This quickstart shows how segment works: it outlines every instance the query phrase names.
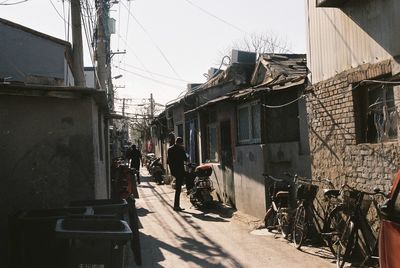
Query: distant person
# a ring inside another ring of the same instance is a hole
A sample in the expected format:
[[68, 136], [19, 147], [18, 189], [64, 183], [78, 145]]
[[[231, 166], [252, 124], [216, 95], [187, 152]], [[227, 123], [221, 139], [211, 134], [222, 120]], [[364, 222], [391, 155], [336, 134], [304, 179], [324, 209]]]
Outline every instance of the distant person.
[[174, 132], [170, 132], [168, 135], [168, 138], [169, 146], [173, 146], [175, 143], [175, 136]]
[[180, 196], [182, 184], [184, 183], [185, 170], [184, 169], [184, 161], [187, 161], [187, 157], [183, 145], [183, 140], [181, 137], [177, 137], [175, 143], [169, 147], [168, 151], [167, 162], [169, 166], [171, 173], [176, 179], [176, 184], [174, 204], [173, 209], [176, 211], [180, 211], [185, 210], [180, 207]]
[[140, 164], [142, 156], [141, 152], [136, 148], [136, 145], [132, 145], [130, 149], [127, 154], [128, 162], [130, 159], [130, 167], [135, 169], [137, 172], [137, 181], [139, 185], [140, 183], [140, 172], [139, 174]]

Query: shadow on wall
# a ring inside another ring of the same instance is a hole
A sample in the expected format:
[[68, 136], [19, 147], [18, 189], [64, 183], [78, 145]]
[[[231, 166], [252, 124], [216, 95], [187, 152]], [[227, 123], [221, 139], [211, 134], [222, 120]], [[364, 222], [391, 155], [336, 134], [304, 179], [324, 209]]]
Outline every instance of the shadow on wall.
[[394, 34], [394, 31], [400, 27], [400, 20], [398, 16], [400, 9], [400, 3], [396, 0], [381, 1], [379, 0], [369, 0], [367, 1], [348, 1], [342, 11], [362, 29], [391, 55], [395, 56], [400, 54], [400, 48], [399, 44], [400, 40], [398, 35]]

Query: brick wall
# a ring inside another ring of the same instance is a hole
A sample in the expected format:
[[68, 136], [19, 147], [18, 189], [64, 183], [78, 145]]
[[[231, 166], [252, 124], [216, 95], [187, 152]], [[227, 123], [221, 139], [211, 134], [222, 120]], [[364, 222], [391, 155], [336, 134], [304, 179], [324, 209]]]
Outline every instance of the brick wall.
[[330, 79], [314, 85], [307, 93], [307, 108], [310, 131], [310, 147], [312, 170], [312, 176], [315, 178], [319, 176], [331, 179], [337, 187], [346, 181], [351, 185], [361, 189], [371, 191], [376, 187], [389, 191], [392, 180], [399, 167], [399, 157], [400, 149], [397, 141], [372, 144], [365, 143], [361, 144], [356, 144], [356, 129], [354, 111], [352, 88], [362, 80], [375, 78], [382, 75], [391, 74], [391, 61], [387, 60], [376, 64], [367, 64], [341, 73]]

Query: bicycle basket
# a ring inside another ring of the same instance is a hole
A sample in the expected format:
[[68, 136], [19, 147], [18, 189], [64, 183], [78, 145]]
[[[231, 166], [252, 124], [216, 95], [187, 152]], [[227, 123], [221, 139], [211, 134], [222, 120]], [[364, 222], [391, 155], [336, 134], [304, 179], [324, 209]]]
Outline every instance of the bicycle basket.
[[296, 195], [298, 200], [300, 200], [313, 201], [315, 198], [317, 194], [319, 186], [312, 184], [300, 184], [297, 188]]

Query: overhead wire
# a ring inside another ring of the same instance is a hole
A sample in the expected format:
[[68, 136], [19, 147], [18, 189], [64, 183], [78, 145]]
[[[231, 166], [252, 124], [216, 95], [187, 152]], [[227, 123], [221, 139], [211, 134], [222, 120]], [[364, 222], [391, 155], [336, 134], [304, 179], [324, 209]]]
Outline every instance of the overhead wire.
[[53, 8], [61, 19], [64, 21], [64, 25], [67, 24], [68, 24], [69, 27], [69, 24], [68, 23], [58, 10], [55, 6], [53, 2], [51, 1], [53, 0], [49, 0], [49, 1], [51, 4]]
[[67, 31], [68, 31], [67, 29], [69, 26], [66, 21], [65, 16], [66, 18], [65, 9], [65, 0], [62, 0], [63, 6], [63, 14], [64, 26], [64, 30], [65, 40], [67, 40]]
[[[87, 21], [85, 20], [85, 16], [83, 16], [83, 13], [81, 9], [81, 15], [82, 23], [84, 27], [85, 37], [86, 37], [86, 41], [88, 48], [88, 50], [92, 64], [93, 67], [95, 67], [94, 52], [92, 45], [93, 41], [93, 31], [92, 33], [90, 29], [87, 28], [90, 28], [90, 16], [86, 17]], [[94, 70], [95, 81], [96, 79], [97, 84], [100, 84], [99, 76], [98, 75], [98, 71], [96, 67]], [[89, 10], [88, 6], [82, 8], [84, 9], [88, 15], [90, 11]], [[88, 4], [88, 0], [86, 0], [86, 4]]]
[[130, 12], [125, 4], [121, 0], [122, 5], [128, 10], [128, 15], [131, 16], [140, 27], [145, 34], [146, 34], [153, 44], [157, 49], [163, 58], [178, 78], [182, 79], [182, 78], [178, 73], [164, 53], [160, 47], [155, 41], [150, 34], [146, 29], [134, 15]]
[[196, 5], [196, 4], [189, 0], [183, 0], [185, 1], [189, 4], [193, 6], [201, 11], [206, 14], [233, 28], [238, 31], [242, 33], [246, 33], [244, 30], [233, 24], [217, 16], [205, 9], [200, 6]]
[[0, 5], [8, 6], [20, 4], [29, 1], [27, 0], [23, 0], [18, 2], [10, 3], [6, 3], [10, 0], [8, 0], [1, 2]]
[[136, 66], [131, 65], [126, 63], [125, 65], [131, 68], [132, 68], [149, 73], [153, 74], [154, 75], [168, 79], [179, 81], [187, 83], [189, 83], [189, 81], [182, 79], [176, 78], [169, 76], [154, 72], [144, 69], [141, 68]]
[[179, 87], [181, 86], [171, 84], [155, 79], [154, 79], [150, 77], [145, 76], [141, 74], [133, 72], [121, 67], [115, 65], [112, 67], [123, 70], [124, 71], [139, 77], [152, 81], [156, 83], [157, 83], [173, 88], [177, 89], [182, 87]]
[[[128, 14], [127, 19], [125, 35], [125, 51], [128, 44], [128, 36], [129, 31], [128, 30], [129, 28], [130, 18], [129, 14]], [[131, 11], [131, 2], [128, 0], [128, 13], [130, 13]], [[126, 68], [126, 65], [127, 57], [124, 56], [123, 59], [124, 68]], [[124, 81], [126, 81], [126, 73], [124, 73]], [[119, 5], [119, 10], [121, 6], [122, 5]]]
[[130, 44], [126, 42], [123, 37], [119, 35], [122, 41], [125, 43], [126, 47], [130, 48], [129, 53], [132, 53], [136, 59], [143, 68], [144, 69], [145, 69], [147, 73], [149, 73], [150, 76], [154, 78], [152, 74], [148, 69], [141, 59], [139, 57], [132, 46], [128, 45]]

